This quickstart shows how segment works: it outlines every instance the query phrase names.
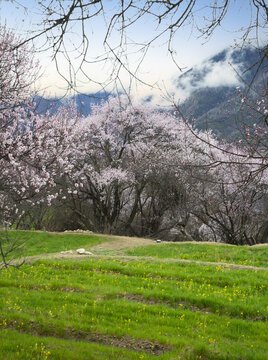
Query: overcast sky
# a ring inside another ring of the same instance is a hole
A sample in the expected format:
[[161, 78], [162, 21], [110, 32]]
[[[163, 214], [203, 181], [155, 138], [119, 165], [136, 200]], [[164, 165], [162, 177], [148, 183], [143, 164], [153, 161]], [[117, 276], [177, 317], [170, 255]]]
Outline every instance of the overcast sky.
[[[175, 58], [178, 65], [186, 70], [199, 63], [223, 49], [235, 45], [235, 40], [239, 39], [242, 33], [236, 31], [247, 24], [252, 14], [247, 1], [243, 0], [237, 0], [229, 10], [228, 16], [208, 41], [198, 37], [198, 33], [189, 24], [178, 31], [173, 41], [174, 48], [176, 52]], [[152, 45], [136, 75], [145, 82], [155, 86], [151, 87], [137, 82], [132, 82], [132, 91], [142, 97], [155, 94], [157, 99], [161, 94], [157, 88], [170, 92], [174, 91], [174, 81], [181, 73], [167, 51], [167, 36], [163, 36]], [[26, 37], [40, 26], [42, 19], [42, 14], [38, 5], [38, 1], [32, 0], [27, 0], [10, 1], [0, 0], [0, 24], [13, 29], [19, 34]], [[66, 83], [57, 72], [55, 64], [51, 58], [53, 54], [49, 51], [37, 53], [42, 69], [43, 75], [39, 82], [40, 89], [48, 96], [64, 94]], [[87, 22], [86, 30], [89, 40], [89, 48], [87, 60], [92, 61], [105, 52], [102, 45], [107, 26], [104, 20], [100, 17]], [[155, 36], [157, 29], [157, 24], [147, 17], [128, 30], [127, 37], [127, 42], [141, 43]], [[107, 61], [99, 63], [84, 65], [84, 70], [87, 75], [98, 82], [106, 81], [111, 75], [114, 62]], [[81, 75], [77, 76], [77, 84], [79, 91], [86, 93], [97, 91], [101, 88]], [[123, 57], [126, 64], [127, 60], [129, 67], [134, 73], [142, 53], [135, 53], [138, 48], [128, 44], [128, 59]], [[229, 68], [217, 69], [210, 76], [210, 82], [220, 84], [227, 81], [230, 76]], [[78, 32], [80, 28], [78, 23], [73, 28], [66, 41], [66, 46], [71, 48], [71, 43], [78, 44], [79, 40]], [[120, 79], [125, 87], [129, 89], [130, 79], [129, 74], [121, 68]], [[64, 75], [68, 77], [68, 69], [67, 64], [63, 57], [59, 57], [59, 66]], [[108, 12], [113, 10], [118, 1], [104, 0], [108, 8]], [[119, 41], [119, 34], [114, 32], [110, 39], [112, 45]], [[267, 32], [262, 31], [259, 40], [264, 44], [267, 39]], [[37, 48], [44, 46], [44, 39], [40, 38], [35, 44]], [[75, 60], [75, 53], [72, 58], [73, 63], [77, 66], [80, 60]], [[204, 13], [195, 14], [197, 19]], [[228, 77], [223, 74], [228, 72]]]

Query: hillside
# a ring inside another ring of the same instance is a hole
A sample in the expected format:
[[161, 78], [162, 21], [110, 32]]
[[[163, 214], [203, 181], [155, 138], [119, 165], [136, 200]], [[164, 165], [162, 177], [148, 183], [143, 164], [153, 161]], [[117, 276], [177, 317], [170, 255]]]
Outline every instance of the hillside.
[[[213, 360], [228, 359], [261, 360], [267, 357], [268, 349], [266, 340], [267, 326], [267, 264], [267, 246], [245, 247], [238, 247], [216, 244], [177, 244], [157, 243], [147, 239], [131, 238], [92, 234], [65, 233], [15, 232], [11, 233], [29, 240], [25, 245], [26, 254], [30, 250], [37, 255], [29, 257], [19, 271], [15, 269], [2, 270], [0, 280], [0, 359], [40, 359], [70, 359], [75, 360], [123, 359], [157, 359], [161, 360], [194, 359]], [[77, 255], [65, 252], [82, 245], [94, 255]]]

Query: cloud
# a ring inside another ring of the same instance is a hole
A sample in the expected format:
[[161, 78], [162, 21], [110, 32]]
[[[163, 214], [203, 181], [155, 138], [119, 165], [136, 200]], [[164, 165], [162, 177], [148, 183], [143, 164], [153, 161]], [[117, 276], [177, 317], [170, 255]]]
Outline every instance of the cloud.
[[235, 86], [239, 84], [240, 82], [239, 78], [237, 74], [239, 70], [238, 66], [232, 67], [230, 63], [222, 62], [220, 63], [215, 63], [211, 65], [210, 72], [205, 76], [204, 81], [204, 85], [202, 85], [208, 87], [229, 86]]
[[173, 85], [175, 96], [179, 97], [182, 100], [187, 98], [194, 90], [205, 87], [216, 87], [223, 86], [234, 87], [240, 85], [241, 81], [239, 74], [241, 74], [245, 68], [244, 62], [237, 63], [233, 63], [232, 58], [232, 50], [226, 50], [213, 57], [204, 61], [190, 70], [183, 74], [177, 79], [173, 81]]

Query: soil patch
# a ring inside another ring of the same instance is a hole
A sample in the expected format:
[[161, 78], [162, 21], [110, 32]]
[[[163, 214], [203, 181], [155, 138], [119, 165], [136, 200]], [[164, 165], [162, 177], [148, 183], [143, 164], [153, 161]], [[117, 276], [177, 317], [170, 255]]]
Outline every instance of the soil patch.
[[155, 241], [150, 239], [140, 238], [134, 237], [112, 236], [108, 235], [104, 235], [105, 237], [110, 239], [110, 241], [91, 247], [90, 250], [94, 253], [104, 253], [111, 252], [115, 254], [122, 254], [124, 251], [133, 249], [139, 247], [151, 245], [155, 243]]
[[[136, 302], [148, 305], [163, 305], [176, 309], [180, 308], [183, 309], [187, 309], [193, 312], [199, 312], [207, 314], [209, 313], [212, 314], [225, 315], [230, 316], [233, 318], [237, 318], [241, 319], [241, 317], [239, 316], [233, 316], [224, 311], [220, 314], [217, 312], [212, 310], [208, 307], [201, 307], [186, 301], [180, 300], [178, 302], [174, 302], [166, 300], [162, 300], [153, 298], [145, 298], [144, 296], [137, 294], [126, 293], [122, 294], [118, 294], [113, 298], [118, 299], [125, 299], [129, 301]], [[266, 317], [261, 315], [259, 316], [255, 316], [253, 317], [247, 316], [246, 319], [252, 321], [265, 321]]]
[[130, 301], [139, 302], [148, 305], [163, 305], [175, 308], [189, 309], [194, 312], [213, 313], [209, 308], [201, 308], [197, 306], [184, 301], [174, 302], [173, 302], [166, 300], [160, 300], [153, 298], [146, 298], [141, 295], [135, 294], [119, 294], [118, 293], [117, 298], [121, 298], [126, 299]]
[[29, 333], [40, 336], [47, 336], [77, 341], [83, 341], [96, 343], [128, 350], [140, 352], [144, 352], [148, 354], [157, 356], [165, 353], [173, 349], [172, 347], [148, 340], [144, 339], [136, 339], [132, 337], [128, 336], [124, 336], [120, 338], [113, 335], [108, 335], [99, 333], [94, 331], [92, 332], [88, 332], [81, 330], [69, 327], [65, 329], [56, 329], [56, 327], [52, 325], [49, 326], [49, 329], [38, 323], [33, 321], [29, 324], [21, 323], [14, 320], [6, 321], [5, 328], [9, 328], [14, 329], [20, 332], [29, 334]]
[[[51, 287], [48, 285], [38, 285], [24, 284], [22, 283], [16, 286], [14, 285], [11, 286], [14, 287], [21, 288], [29, 290], [38, 291], [42, 290], [47, 291], [72, 293], [83, 293], [86, 291], [77, 288], [68, 286], [69, 287], [57, 287], [53, 286]], [[0, 285], [3, 287], [5, 287], [5, 285]]]

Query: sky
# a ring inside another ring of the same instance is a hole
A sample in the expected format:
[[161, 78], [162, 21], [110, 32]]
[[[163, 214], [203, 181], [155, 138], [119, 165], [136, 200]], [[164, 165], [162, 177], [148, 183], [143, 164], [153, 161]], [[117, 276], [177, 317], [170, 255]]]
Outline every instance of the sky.
[[[149, 16], [145, 16], [134, 25], [128, 28], [126, 41], [128, 44], [123, 53], [121, 48], [116, 48], [116, 54], [128, 68], [132, 72], [131, 76], [111, 55], [103, 56], [104, 52], [103, 42], [111, 15], [115, 12], [118, 1], [112, 0], [104, 0], [106, 15], [105, 19], [101, 16], [92, 19], [85, 24], [85, 31], [89, 41], [89, 48], [86, 59], [89, 63], [83, 63], [83, 72], [79, 72], [76, 77], [76, 88], [79, 92], [92, 93], [103, 89], [99, 84], [108, 84], [106, 90], [114, 91], [116, 86], [119, 91], [125, 90], [140, 98], [152, 96], [159, 101], [168, 94], [173, 94], [176, 90], [175, 81], [182, 72], [177, 65], [185, 71], [196, 65], [225, 48], [235, 46], [236, 42], [241, 43], [239, 39], [243, 33], [239, 29], [248, 25], [250, 18], [254, 16], [247, 0], [232, 1], [227, 16], [211, 37], [206, 40], [197, 32], [190, 21], [177, 32], [173, 39], [174, 56], [176, 63], [172, 60], [168, 51], [168, 36], [164, 35], [153, 43], [146, 54], [137, 74], [135, 72], [144, 52], [136, 52], [142, 47], [137, 45], [152, 39], [162, 28]], [[43, 15], [37, 0], [17, 0], [12, 1], [0, 0], [0, 24], [10, 28], [23, 37], [35, 34], [36, 30], [42, 28]], [[47, 48], [44, 37], [40, 37], [35, 43], [37, 51], [36, 56], [39, 60], [42, 70], [38, 85], [39, 91], [45, 96], [60, 96], [66, 93], [66, 82], [59, 74], [53, 59], [53, 52]], [[66, 37], [65, 45], [74, 68], [78, 70], [81, 59], [74, 49], [80, 42], [81, 23], [75, 23]], [[218, 84], [229, 82], [234, 83], [234, 76], [230, 73], [230, 69], [226, 67], [225, 69], [213, 69], [210, 81]], [[69, 79], [70, 66], [63, 55], [58, 55], [58, 67], [63, 76]], [[207, 9], [201, 8], [194, 14], [197, 25], [201, 26], [204, 22], [204, 17], [208, 15]], [[114, 46], [119, 44], [120, 37], [118, 31], [114, 31], [109, 39], [109, 45]], [[267, 41], [267, 30], [262, 30], [259, 34], [260, 47]], [[176, 92], [176, 96], [183, 98], [186, 94]], [[203, 6], [213, 1], [201, 1]], [[108, 58], [104, 61], [96, 62], [96, 59], [103, 59]], [[119, 79], [115, 82], [117, 72], [119, 72]], [[133, 72], [137, 79], [133, 81]], [[254, 37], [254, 32], [248, 38]]]

